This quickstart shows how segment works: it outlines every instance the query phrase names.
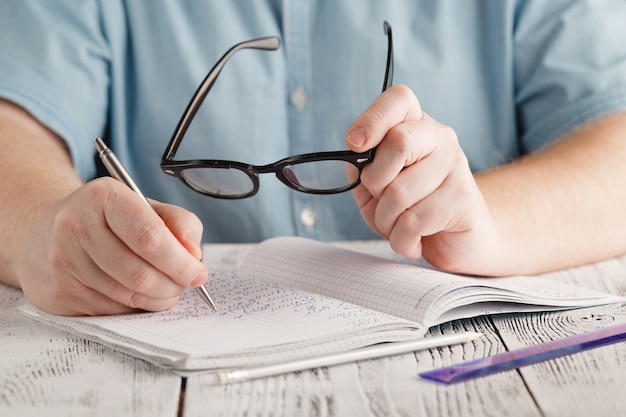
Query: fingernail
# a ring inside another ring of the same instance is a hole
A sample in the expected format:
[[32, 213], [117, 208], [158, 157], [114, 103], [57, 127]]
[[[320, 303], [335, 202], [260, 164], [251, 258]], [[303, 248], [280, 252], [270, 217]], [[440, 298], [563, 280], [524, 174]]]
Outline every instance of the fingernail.
[[356, 147], [360, 147], [361, 146], [365, 143], [366, 135], [365, 130], [359, 127], [354, 129], [349, 133], [348, 138], [349, 143]]

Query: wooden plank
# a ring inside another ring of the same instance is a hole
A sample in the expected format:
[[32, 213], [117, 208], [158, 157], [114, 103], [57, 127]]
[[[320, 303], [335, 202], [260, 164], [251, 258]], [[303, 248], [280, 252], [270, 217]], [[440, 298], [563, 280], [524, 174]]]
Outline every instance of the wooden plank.
[[[542, 413], [547, 416], [626, 415], [626, 342], [619, 343], [521, 368], [520, 372]], [[545, 313], [522, 316], [513, 315], [501, 318], [494, 318], [494, 323], [508, 349], [510, 350], [589, 331], [626, 321], [626, 304], [622, 304], [572, 310], [563, 312]], [[550, 278], [620, 295], [626, 296], [626, 257], [612, 260], [571, 270], [549, 274]]]
[[[626, 415], [626, 343], [619, 343], [524, 367], [519, 370], [536, 402], [545, 416], [555, 416]], [[608, 317], [615, 313], [613, 309], [585, 309], [587, 315], [581, 311], [569, 314], [557, 313], [534, 314], [529, 318], [520, 318], [502, 321], [496, 324], [500, 329], [500, 333], [510, 350], [600, 328], [600, 323], [593, 319], [599, 316]], [[619, 317], [615, 315], [614, 318], [626, 322], [626, 316]]]
[[0, 325], [0, 416], [40, 415], [48, 417], [61, 416], [161, 416], [174, 417], [178, 413], [181, 379], [144, 362], [30, 320], [18, 315], [16, 308], [25, 301], [22, 294], [17, 290], [0, 284], [0, 310], [2, 314]]
[[185, 408], [185, 417], [200, 417], [208, 414], [232, 417], [253, 415], [258, 416], [406, 416], [413, 415], [446, 416], [490, 415], [505, 416], [541, 416], [521, 377], [515, 372], [501, 374], [489, 380], [478, 380], [450, 386], [446, 386], [419, 379], [418, 372], [501, 351], [503, 347], [488, 320], [480, 318], [446, 325], [433, 329], [433, 333], [461, 331], [460, 323], [468, 330], [486, 333], [484, 338], [469, 344], [439, 348], [433, 350], [296, 373], [223, 386], [211, 386], [212, 378], [201, 375], [190, 377], [187, 382]]
[[[462, 329], [482, 331], [485, 337], [470, 344], [442, 348], [411, 354], [301, 372], [224, 386], [212, 386], [206, 376], [199, 375], [189, 378], [186, 389], [184, 415], [189, 417], [210, 415], [231, 416], [407, 416], [411, 415], [452, 416], [496, 415], [552, 416], [625, 415], [626, 405], [623, 393], [626, 389], [626, 344], [610, 346], [568, 357], [449, 386], [418, 379], [417, 372], [490, 355], [512, 349], [626, 320], [626, 305], [550, 313], [464, 320], [433, 329], [431, 333], [458, 331]], [[25, 300], [19, 291], [0, 285], [0, 370], [0, 415], [44, 415], [48, 416], [135, 415], [175, 416], [178, 410], [180, 379], [146, 363], [20, 317], [15, 308]], [[607, 292], [626, 295], [626, 257], [549, 275], [552, 279], [581, 284]], [[378, 253], [376, 245], [367, 247]]]
[[[541, 341], [556, 335], [555, 329], [565, 329], [562, 322], [579, 331], [585, 330], [578, 323], [592, 323], [598, 328], [606, 318], [625, 313], [622, 305], [596, 308], [554, 313], [501, 316], [495, 319], [481, 318], [460, 321], [433, 329], [431, 333], [457, 331], [463, 328], [483, 332], [485, 337], [468, 345], [446, 347], [424, 352], [302, 372], [225, 386], [211, 386], [211, 378], [200, 375], [189, 378], [186, 392], [185, 417], [194, 417], [209, 414], [224, 416], [328, 416], [338, 415], [385, 416], [427, 415], [432, 416], [474, 416], [478, 415], [511, 416], [557, 416], [624, 415], [623, 401], [616, 393], [625, 391], [625, 355], [621, 346], [590, 352], [591, 358], [569, 367], [552, 363], [539, 364], [521, 371], [513, 370], [449, 386], [417, 379], [418, 372], [491, 355]], [[626, 257], [595, 265], [549, 274], [550, 278], [572, 283], [581, 283], [605, 292], [626, 295]], [[388, 254], [387, 247], [368, 244], [358, 248], [366, 252]], [[605, 366], [614, 367], [615, 371], [603, 376], [600, 371]], [[235, 256], [230, 252], [222, 257], [234, 265]], [[599, 382], [602, 392], [596, 391], [594, 384]], [[572, 363], [569, 356], [564, 362]]]

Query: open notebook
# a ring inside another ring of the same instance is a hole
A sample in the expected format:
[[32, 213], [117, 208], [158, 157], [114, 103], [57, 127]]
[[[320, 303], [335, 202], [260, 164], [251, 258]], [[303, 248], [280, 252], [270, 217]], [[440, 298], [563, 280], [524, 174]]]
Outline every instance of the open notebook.
[[184, 292], [179, 303], [169, 311], [98, 317], [62, 317], [48, 314], [30, 305], [23, 306], [20, 311], [27, 316], [167, 368], [180, 371], [209, 371], [250, 368], [343, 352], [383, 342], [395, 342], [422, 338], [429, 327], [450, 320], [494, 313], [536, 311], [580, 307], [625, 301], [618, 297], [534, 277], [516, 277], [480, 279], [460, 276], [371, 256], [303, 238], [288, 237], [272, 239], [255, 246], [248, 254], [238, 269], [213, 271], [208, 285], [219, 310], [214, 313], [191, 289]]

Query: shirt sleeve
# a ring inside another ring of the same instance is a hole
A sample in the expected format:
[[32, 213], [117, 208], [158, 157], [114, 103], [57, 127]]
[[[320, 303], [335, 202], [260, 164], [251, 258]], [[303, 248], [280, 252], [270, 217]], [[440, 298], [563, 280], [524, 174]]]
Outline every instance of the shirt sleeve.
[[95, 171], [93, 139], [103, 134], [106, 125], [109, 78], [109, 50], [101, 29], [97, 2], [89, 0], [74, 1], [20, 0], [5, 0], [0, 3], [0, 97], [12, 101], [21, 106], [65, 140], [70, 150], [76, 170], [85, 179], [92, 177]]
[[578, 126], [598, 118], [626, 110], [626, 31], [624, 27], [626, 20], [626, 2], [621, 0], [563, 1], [528, 0], [519, 3], [514, 35], [516, 99], [522, 152], [530, 152], [555, 139], [566, 134]]

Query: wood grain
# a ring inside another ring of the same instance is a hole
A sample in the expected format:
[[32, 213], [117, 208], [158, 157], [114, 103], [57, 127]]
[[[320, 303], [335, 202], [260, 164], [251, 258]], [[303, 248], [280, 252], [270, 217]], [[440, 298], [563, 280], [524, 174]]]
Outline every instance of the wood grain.
[[0, 325], [0, 416], [147, 416], [177, 416], [181, 379], [154, 367], [143, 361], [138, 360], [22, 317], [17, 312], [17, 307], [25, 302], [21, 292], [0, 284], [0, 310], [2, 314]]
[[[490, 355], [626, 321], [626, 305], [613, 305], [548, 313], [504, 315], [463, 320], [438, 326], [429, 331], [433, 335], [463, 330], [480, 331], [485, 336], [471, 343], [344, 365], [310, 370], [223, 386], [212, 385], [213, 379], [203, 374], [186, 379], [184, 396], [181, 396], [181, 379], [141, 361], [18, 316], [16, 309], [25, 300], [19, 291], [0, 284], [0, 416], [186, 416], [256, 417], [331, 416], [455, 416], [575, 416], [626, 415], [626, 343], [621, 343], [449, 386], [419, 379], [419, 372]], [[626, 296], [626, 256], [593, 265], [547, 274], [549, 278]], [[234, 247], [205, 258], [210, 265], [234, 265], [246, 248]], [[345, 244], [370, 253], [389, 254], [389, 247], [381, 242]], [[179, 409], [180, 398], [185, 402]]]
[[[622, 342], [525, 367], [519, 370], [531, 394], [540, 407], [543, 414], [547, 416], [609, 416], [626, 415], [626, 343]], [[626, 321], [626, 304], [622, 304], [529, 315], [513, 315], [509, 317], [494, 317], [493, 320], [506, 347], [510, 350], [598, 329]], [[551, 274], [550, 278], [619, 295], [626, 296], [626, 257]]]
[[[199, 375], [188, 379], [186, 392], [185, 417], [213, 415], [226, 417], [261, 416], [555, 416], [626, 415], [626, 342], [570, 356], [453, 385], [443, 385], [420, 379], [417, 374], [424, 371], [603, 327], [626, 319], [626, 305], [612, 305], [599, 307], [549, 313], [513, 314], [464, 320], [430, 329], [433, 335], [465, 329], [482, 332], [486, 336], [469, 344], [439, 348], [423, 352], [301, 372], [224, 386], [213, 386], [211, 378]], [[549, 278], [626, 296], [626, 257], [597, 264], [549, 274]], [[386, 245], [360, 244], [359, 249], [371, 253], [388, 254]], [[229, 262], [234, 261], [230, 252]]]
[[479, 379], [462, 384], [448, 386], [436, 384], [420, 379], [418, 373], [425, 370], [500, 352], [503, 348], [489, 319], [477, 318], [460, 323], [443, 325], [433, 329], [432, 333], [459, 331], [463, 329], [482, 332], [487, 336], [469, 344], [445, 347], [427, 351], [302, 372], [224, 386], [214, 386], [209, 376], [199, 375], [188, 379], [186, 392], [185, 417], [198, 417], [206, 415], [210, 408], [212, 415], [235, 417], [249, 416], [251, 410], [255, 416], [411, 416], [415, 415], [442, 416], [496, 415], [501, 416], [537, 416], [541, 415], [530, 393], [525, 389], [523, 380], [517, 372], [503, 373], [490, 378]]

